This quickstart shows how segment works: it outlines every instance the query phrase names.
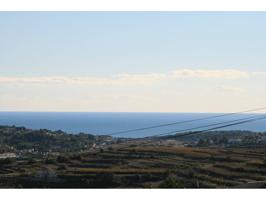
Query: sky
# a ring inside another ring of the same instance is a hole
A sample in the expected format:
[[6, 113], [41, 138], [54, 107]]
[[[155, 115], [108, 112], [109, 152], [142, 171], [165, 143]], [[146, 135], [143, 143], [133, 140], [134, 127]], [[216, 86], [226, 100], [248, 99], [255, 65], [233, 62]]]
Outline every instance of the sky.
[[91, 112], [231, 112], [266, 106], [266, 12], [0, 12], [0, 111], [68, 111]]

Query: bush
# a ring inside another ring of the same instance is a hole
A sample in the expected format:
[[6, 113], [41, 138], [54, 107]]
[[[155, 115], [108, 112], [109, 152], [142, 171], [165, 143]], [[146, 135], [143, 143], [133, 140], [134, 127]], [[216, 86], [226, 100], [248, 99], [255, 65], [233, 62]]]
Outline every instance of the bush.
[[55, 159], [51, 158], [46, 158], [45, 160], [45, 164], [56, 164], [57, 163]]
[[8, 158], [4, 158], [6, 159], [0, 159], [0, 165], [4, 165], [11, 164], [14, 162], [14, 159]]
[[171, 176], [167, 177], [159, 186], [161, 188], [184, 188], [184, 186], [183, 182], [180, 182], [182, 181], [176, 179], [175, 177]]
[[58, 156], [57, 158], [57, 162], [61, 163], [65, 163], [70, 161], [69, 160], [67, 157], [63, 156]]
[[70, 158], [74, 160], [82, 161], [82, 156], [80, 155], [75, 155]]
[[66, 170], [67, 168], [68, 167], [64, 164], [60, 164], [62, 165], [59, 165], [57, 169], [60, 170]]
[[97, 188], [106, 188], [115, 187], [117, 185], [114, 180], [114, 175], [111, 173], [103, 173], [101, 174], [97, 174], [94, 179], [90, 184], [90, 187]]
[[32, 164], [36, 163], [36, 160], [32, 159], [34, 158], [29, 158], [28, 163], [28, 164]]

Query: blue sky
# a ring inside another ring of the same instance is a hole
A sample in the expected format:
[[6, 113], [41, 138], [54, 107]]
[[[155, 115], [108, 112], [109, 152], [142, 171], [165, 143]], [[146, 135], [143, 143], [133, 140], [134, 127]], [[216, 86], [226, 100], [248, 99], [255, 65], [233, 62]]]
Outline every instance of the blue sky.
[[98, 111], [189, 112], [223, 112], [261, 106], [266, 100], [265, 92], [266, 78], [266, 36], [266, 12], [260, 12], [159, 12], [0, 12], [0, 93], [0, 110], [60, 111]]

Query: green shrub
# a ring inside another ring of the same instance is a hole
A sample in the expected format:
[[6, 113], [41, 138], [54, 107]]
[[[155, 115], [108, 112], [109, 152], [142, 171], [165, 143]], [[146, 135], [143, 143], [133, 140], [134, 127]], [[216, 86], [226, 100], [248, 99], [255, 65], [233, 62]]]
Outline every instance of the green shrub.
[[60, 170], [66, 170], [67, 168], [68, 167], [64, 164], [60, 164], [57, 169]]
[[14, 159], [10, 158], [6, 158], [4, 159], [0, 159], [0, 165], [4, 165], [11, 164], [14, 162]]
[[45, 160], [45, 164], [56, 164], [57, 163], [55, 159], [51, 158], [46, 158]]
[[58, 156], [57, 158], [57, 162], [61, 163], [65, 163], [70, 161], [69, 160], [67, 157], [63, 156]]
[[97, 188], [108, 188], [117, 186], [117, 184], [114, 179], [114, 175], [111, 173], [104, 173], [100, 174], [97, 174], [94, 179], [90, 184], [90, 187]]
[[166, 178], [159, 186], [161, 188], [183, 188], [184, 186], [183, 182], [179, 180], [172, 176], [170, 176]]

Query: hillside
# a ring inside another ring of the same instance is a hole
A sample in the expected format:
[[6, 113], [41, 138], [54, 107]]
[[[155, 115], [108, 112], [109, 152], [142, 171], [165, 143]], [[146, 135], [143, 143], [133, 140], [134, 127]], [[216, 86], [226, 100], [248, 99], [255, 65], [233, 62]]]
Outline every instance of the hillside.
[[96, 137], [92, 135], [83, 133], [77, 134], [68, 134], [62, 131], [53, 131], [45, 129], [35, 130], [28, 129], [24, 127], [6, 126], [0, 126], [0, 150], [3, 152], [31, 151], [36, 153], [41, 152], [50, 152], [54, 151], [65, 152], [72, 151], [70, 152], [77, 151], [81, 151], [82, 149], [86, 149], [92, 146], [95, 141], [96, 141]]
[[[0, 143], [1, 147], [0, 160], [0, 188], [7, 188], [235, 188], [266, 187], [266, 147], [263, 133], [219, 131], [181, 138], [175, 136], [159, 138], [122, 139], [105, 136], [96, 136], [81, 133], [76, 135], [68, 134], [62, 131], [36, 130], [27, 129], [23, 127], [0, 126]], [[237, 139], [238, 143], [230, 143], [231, 139]], [[218, 144], [214, 142], [216, 137], [220, 138]], [[244, 138], [252, 138], [248, 140]]]

